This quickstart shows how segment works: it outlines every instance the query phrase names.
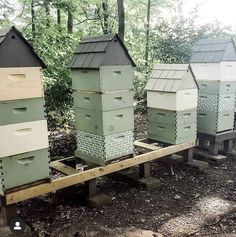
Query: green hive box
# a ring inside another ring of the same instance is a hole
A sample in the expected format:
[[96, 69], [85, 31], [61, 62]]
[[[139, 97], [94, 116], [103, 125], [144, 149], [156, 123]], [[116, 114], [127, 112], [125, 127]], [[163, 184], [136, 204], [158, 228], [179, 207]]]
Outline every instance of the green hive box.
[[134, 78], [132, 66], [126, 65], [120, 65], [118, 66], [101, 66], [99, 70], [85, 69], [84, 70], [80, 69], [76, 69], [72, 70], [72, 88], [75, 90], [91, 91], [98, 92], [105, 92], [123, 90], [133, 90], [133, 80]]
[[170, 125], [157, 122], [154, 122], [148, 121], [148, 138], [156, 140], [162, 142], [172, 144], [178, 144], [196, 139], [196, 122], [194, 122], [186, 124], [176, 125], [177, 124]]
[[26, 153], [8, 157], [1, 158], [0, 161], [1, 179], [0, 190], [0, 194], [3, 195], [6, 190], [13, 188], [30, 183], [48, 178], [49, 178], [49, 166], [48, 149], [39, 150]]
[[77, 139], [78, 147], [75, 153], [76, 157], [78, 157], [89, 162], [101, 165], [105, 165], [107, 162], [120, 157], [132, 154], [134, 153], [133, 142], [133, 131], [126, 131], [106, 136], [102, 136], [89, 133], [82, 131], [77, 131]]
[[126, 91], [107, 93], [103, 94], [95, 93], [91, 92], [93, 93], [79, 91], [75, 91], [73, 94], [74, 98], [74, 106], [79, 108], [92, 109], [104, 111], [120, 109], [125, 108], [133, 107], [133, 91]]
[[234, 94], [236, 91], [236, 82], [234, 81], [212, 81], [198, 80], [199, 92], [199, 93], [208, 94]]
[[234, 126], [234, 111], [231, 110], [229, 111], [218, 112], [212, 111], [198, 110], [197, 121], [197, 131], [201, 133], [216, 135], [217, 133], [229, 130], [232, 130]]
[[129, 108], [127, 108], [115, 110], [107, 111], [91, 110], [79, 108], [75, 108], [76, 128], [79, 130], [99, 135], [109, 135], [121, 132], [123, 131], [132, 130], [134, 129], [134, 114], [133, 107]]
[[213, 94], [206, 94], [200, 93], [198, 96], [198, 110], [205, 111], [220, 112], [227, 111], [231, 110], [234, 111], [235, 105], [235, 94], [219, 94], [221, 95]]
[[148, 121], [155, 122], [157, 122], [170, 125], [179, 124], [187, 124], [193, 122], [197, 123], [196, 122], [197, 118], [197, 113], [196, 109], [180, 111], [176, 111], [164, 110], [160, 109], [148, 108]]
[[10, 101], [6, 101], [0, 102], [0, 115], [1, 113], [0, 120], [0, 126], [12, 124], [28, 122], [32, 121], [43, 120], [45, 119], [44, 112], [44, 106], [45, 102], [43, 98], [37, 98], [33, 99], [29, 99]]

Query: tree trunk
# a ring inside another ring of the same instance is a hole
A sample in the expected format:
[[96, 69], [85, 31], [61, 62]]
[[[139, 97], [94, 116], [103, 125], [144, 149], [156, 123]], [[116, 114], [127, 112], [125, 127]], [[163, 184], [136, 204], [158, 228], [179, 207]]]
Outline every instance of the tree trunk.
[[117, 0], [118, 10], [118, 20], [119, 18], [118, 22], [119, 20], [118, 34], [122, 41], [124, 42], [125, 26], [125, 17], [124, 4], [124, 0]]
[[50, 18], [49, 20], [50, 16], [50, 12], [49, 1], [48, 0], [44, 0], [44, 5], [46, 16], [46, 27], [50, 27]]
[[67, 25], [67, 29], [68, 33], [73, 33], [73, 14], [70, 9], [69, 11], [68, 9], [68, 16]]
[[103, 13], [103, 27], [104, 25], [103, 30], [104, 34], [108, 34], [109, 33], [109, 29], [107, 28], [109, 28], [108, 19], [108, 0], [104, 0], [102, 3]]
[[147, 17], [146, 32], [146, 40], [145, 55], [145, 65], [148, 66], [149, 55], [149, 51], [150, 35], [150, 16], [151, 4], [151, 0], [148, 0], [147, 11]]
[[57, 21], [59, 32], [61, 29], [61, 12], [60, 8], [57, 8]]
[[31, 22], [32, 34], [32, 38], [35, 38], [36, 34], [36, 30], [35, 19], [36, 15], [35, 14], [34, 4], [34, 0], [32, 0], [31, 3]]

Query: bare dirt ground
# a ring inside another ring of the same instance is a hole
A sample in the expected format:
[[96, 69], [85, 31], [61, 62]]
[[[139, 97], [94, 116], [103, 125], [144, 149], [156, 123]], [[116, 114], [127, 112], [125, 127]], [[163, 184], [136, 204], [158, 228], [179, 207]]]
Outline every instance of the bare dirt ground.
[[[58, 193], [53, 193], [27, 201], [23, 202], [18, 205], [23, 217], [32, 227], [35, 231], [35, 236], [39, 235], [42, 237], [53, 236], [58, 237], [62, 236], [103, 237], [136, 237], [183, 236], [198, 236], [231, 237], [236, 236], [236, 159], [231, 158], [219, 165], [211, 165], [208, 170], [201, 172], [179, 166], [172, 166], [158, 162], [152, 162], [152, 176], [160, 180], [162, 184], [160, 188], [151, 192], [148, 192], [140, 187], [134, 187], [124, 183], [105, 177], [98, 180], [98, 190], [112, 197], [112, 201], [111, 205], [92, 209], [82, 205], [79, 198], [79, 189], [74, 188], [65, 190]], [[51, 146], [54, 149], [53, 154], [70, 155], [73, 151], [75, 144], [74, 138], [69, 139], [69, 134], [58, 138]], [[140, 116], [136, 116], [136, 138], [143, 138], [146, 130], [146, 126], [145, 119]]]

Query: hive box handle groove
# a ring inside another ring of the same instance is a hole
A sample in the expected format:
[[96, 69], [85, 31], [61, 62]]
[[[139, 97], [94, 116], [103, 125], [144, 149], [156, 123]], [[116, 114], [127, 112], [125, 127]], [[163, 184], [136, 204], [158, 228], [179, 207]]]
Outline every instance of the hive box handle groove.
[[9, 74], [9, 79], [19, 81], [17, 80], [21, 80], [26, 78], [26, 74]]
[[116, 76], [117, 76], [121, 75], [121, 71], [113, 71], [113, 75]]
[[29, 156], [31, 157], [28, 157], [17, 160], [18, 163], [23, 165], [28, 164], [32, 162], [34, 158], [34, 156]]
[[30, 134], [32, 130], [31, 128], [26, 128], [24, 129], [20, 129], [15, 131], [15, 134], [19, 136], [24, 136]]
[[119, 119], [123, 118], [123, 114], [121, 114], [114, 116], [117, 118], [115, 119]]
[[17, 108], [13, 109], [13, 113], [16, 114], [22, 114], [26, 112], [27, 110], [27, 108], [25, 107], [21, 107], [23, 108]]

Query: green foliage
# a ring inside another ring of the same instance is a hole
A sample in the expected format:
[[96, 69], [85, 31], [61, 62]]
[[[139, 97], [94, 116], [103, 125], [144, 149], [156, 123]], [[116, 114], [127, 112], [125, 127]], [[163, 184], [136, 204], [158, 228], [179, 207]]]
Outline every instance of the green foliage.
[[47, 68], [44, 72], [44, 84], [46, 104], [46, 110], [49, 122], [51, 128], [63, 126], [69, 124], [73, 124], [73, 120], [74, 116], [72, 108], [73, 107], [72, 90], [70, 71], [67, 66], [72, 56], [75, 47], [77, 43], [80, 36], [75, 34], [73, 35], [69, 34], [63, 31], [59, 32], [55, 26], [51, 26], [49, 29], [42, 27], [38, 27], [38, 32], [35, 38], [33, 40], [29, 31], [25, 34], [28, 36], [28, 40], [32, 43], [34, 47], [47, 66]]
[[134, 94], [135, 108], [135, 112], [138, 113], [145, 113], [147, 108], [146, 107], [146, 92], [144, 89], [146, 85], [151, 69], [150, 67], [140, 66], [135, 70], [134, 89]]
[[229, 27], [221, 27], [220, 24], [207, 24], [199, 27], [195, 23], [193, 19], [186, 19], [181, 17], [180, 20], [176, 18], [170, 23], [163, 21], [153, 30], [152, 39], [152, 45], [153, 59], [161, 63], [188, 63], [191, 56], [192, 49], [196, 43], [200, 38], [215, 37], [222, 37], [229, 36]]
[[12, 4], [7, 0], [1, 0], [0, 3], [0, 25], [4, 26], [8, 24], [9, 24], [10, 20], [9, 21], [9, 16], [13, 13], [14, 9]]

